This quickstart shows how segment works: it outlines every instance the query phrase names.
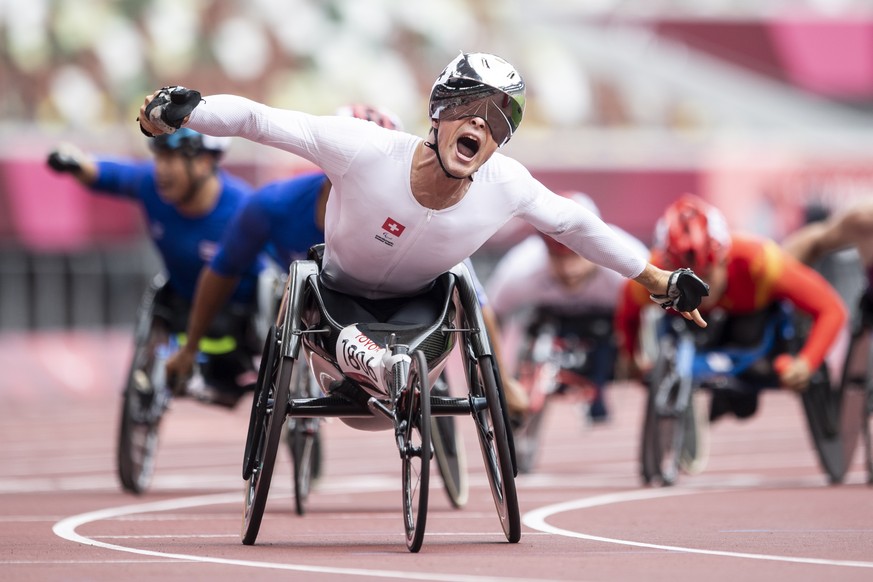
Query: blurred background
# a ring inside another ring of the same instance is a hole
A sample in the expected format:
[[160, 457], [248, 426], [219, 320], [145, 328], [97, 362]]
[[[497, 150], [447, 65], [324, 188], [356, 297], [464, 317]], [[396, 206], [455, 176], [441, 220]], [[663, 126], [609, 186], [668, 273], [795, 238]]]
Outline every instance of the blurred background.
[[[235, 93], [276, 106], [328, 115], [347, 102], [368, 102], [398, 112], [409, 132], [426, 135], [426, 107], [432, 81], [459, 50], [492, 52], [512, 62], [527, 80], [528, 106], [521, 130], [505, 150], [552, 189], [579, 189], [593, 196], [605, 218], [650, 243], [655, 218], [679, 193], [696, 192], [720, 206], [734, 227], [781, 238], [802, 223], [813, 207], [831, 211], [873, 191], [873, 0], [339, 0], [0, 0], [0, 332], [130, 329], [139, 295], [159, 266], [134, 205], [89, 195], [71, 179], [50, 174], [44, 163], [50, 148], [68, 141], [92, 153], [141, 157], [149, 155], [134, 118], [145, 95], [162, 86], [180, 84], [208, 93]], [[288, 154], [236, 139], [224, 165], [256, 185], [310, 168]], [[491, 241], [476, 257], [485, 278], [490, 265], [519, 235], [511, 228]]]

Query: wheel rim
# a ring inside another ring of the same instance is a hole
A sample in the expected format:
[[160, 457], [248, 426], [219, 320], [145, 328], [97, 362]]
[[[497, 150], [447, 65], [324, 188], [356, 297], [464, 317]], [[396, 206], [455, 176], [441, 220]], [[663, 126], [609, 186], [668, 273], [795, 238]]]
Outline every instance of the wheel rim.
[[254, 429], [250, 426], [250, 431], [254, 436], [252, 444], [254, 462], [252, 471], [245, 485], [245, 508], [241, 540], [248, 546], [255, 543], [265, 508], [278, 449], [286, 416], [290, 381], [295, 367], [293, 358], [282, 357], [273, 375], [268, 392], [271, 397], [266, 399], [267, 405], [262, 419]]
[[521, 535], [520, 522], [514, 478], [505, 425], [500, 417], [499, 426], [495, 417], [502, 414], [494, 376], [490, 376], [490, 390], [483, 377], [483, 370], [487, 366], [488, 372], [493, 374], [493, 368], [490, 358], [486, 356], [473, 364], [475, 369], [472, 376], [471, 395], [487, 397], [488, 405], [485, 409], [474, 414], [480, 446], [496, 510], [506, 537], [512, 543], [519, 541]]
[[[147, 401], [136, 386], [134, 380], [134, 375], [138, 372], [144, 373], [150, 378], [155, 362], [154, 354], [158, 345], [167, 342], [168, 335], [162, 327], [152, 322], [144, 338], [140, 338], [137, 343], [122, 401], [122, 413], [119, 431], [117, 463], [120, 481], [124, 490], [138, 494], [148, 489], [153, 476], [158, 445], [158, 428], [166, 405], [158, 399], [158, 394], [153, 391]], [[153, 386], [154, 391], [161, 388]]]
[[431, 451], [431, 429], [430, 394], [427, 379], [427, 364], [423, 353], [417, 350], [413, 355], [406, 389], [403, 398], [400, 412], [405, 425], [401, 435], [403, 441], [401, 446], [404, 523], [408, 549], [412, 552], [418, 552], [423, 542], [427, 513]]

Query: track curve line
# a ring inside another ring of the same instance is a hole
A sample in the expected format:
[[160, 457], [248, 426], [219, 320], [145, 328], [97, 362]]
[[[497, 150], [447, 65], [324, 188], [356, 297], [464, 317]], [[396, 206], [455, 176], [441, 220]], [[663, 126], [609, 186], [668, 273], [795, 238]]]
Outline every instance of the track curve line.
[[550, 516], [566, 512], [623, 503], [686, 495], [713, 494], [735, 491], [737, 489], [710, 489], [704, 490], [682, 489], [652, 489], [650, 490], [638, 490], [594, 496], [542, 507], [524, 514], [523, 524], [532, 529], [546, 533], [579, 539], [674, 552], [758, 560], [859, 568], [873, 568], [873, 562], [811, 558], [713, 550], [656, 544], [592, 535], [551, 526], [547, 521]]

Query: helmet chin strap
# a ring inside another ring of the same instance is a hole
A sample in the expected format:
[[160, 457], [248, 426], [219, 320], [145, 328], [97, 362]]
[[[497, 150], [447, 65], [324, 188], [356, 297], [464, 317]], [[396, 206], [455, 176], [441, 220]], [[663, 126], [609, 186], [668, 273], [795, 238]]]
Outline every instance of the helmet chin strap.
[[423, 142], [425, 146], [434, 151], [436, 155], [439, 164], [445, 175], [449, 178], [457, 180], [461, 180], [468, 179], [472, 182], [472, 176], [468, 176], [467, 178], [456, 176], [452, 174], [448, 171], [443, 163], [438, 147], [438, 128], [433, 126], [432, 130], [434, 137], [433, 143], [427, 141]]

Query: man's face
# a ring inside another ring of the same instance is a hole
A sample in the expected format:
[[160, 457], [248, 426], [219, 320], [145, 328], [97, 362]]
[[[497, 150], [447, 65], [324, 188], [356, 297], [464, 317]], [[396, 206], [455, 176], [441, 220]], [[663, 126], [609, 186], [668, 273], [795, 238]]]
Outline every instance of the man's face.
[[451, 175], [465, 178], [471, 175], [494, 154], [498, 146], [492, 137], [488, 125], [480, 117], [469, 117], [457, 120], [433, 122], [438, 125], [438, 146], [443, 164]]
[[189, 159], [177, 152], [159, 151], [154, 153], [157, 187], [158, 193], [163, 201], [174, 206], [185, 201], [192, 187], [201, 183], [212, 171], [212, 159], [207, 155], [199, 155]]
[[579, 285], [592, 274], [597, 267], [594, 263], [583, 257], [575, 253], [570, 252], [554, 253], [549, 252], [549, 263], [551, 270], [555, 277], [562, 286], [568, 289], [573, 289]]

